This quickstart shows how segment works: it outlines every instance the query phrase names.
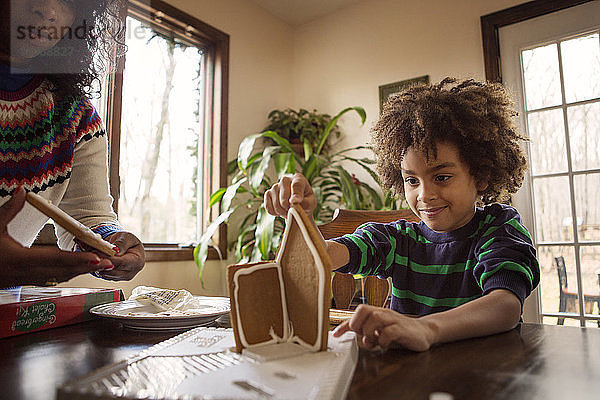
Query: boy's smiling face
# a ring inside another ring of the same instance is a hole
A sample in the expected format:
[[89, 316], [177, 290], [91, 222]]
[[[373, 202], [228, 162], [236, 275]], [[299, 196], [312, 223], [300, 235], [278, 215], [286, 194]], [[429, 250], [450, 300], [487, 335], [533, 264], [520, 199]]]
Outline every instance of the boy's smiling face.
[[478, 192], [485, 189], [485, 184], [478, 185], [470, 173], [468, 165], [462, 161], [457, 147], [453, 144], [440, 141], [437, 145], [437, 158], [432, 156], [428, 159], [424, 152], [418, 151], [411, 147], [406, 151], [401, 164], [403, 180], [406, 198], [412, 210], [428, 227], [437, 232], [448, 232], [466, 225], [474, 215], [476, 202], [479, 198]]

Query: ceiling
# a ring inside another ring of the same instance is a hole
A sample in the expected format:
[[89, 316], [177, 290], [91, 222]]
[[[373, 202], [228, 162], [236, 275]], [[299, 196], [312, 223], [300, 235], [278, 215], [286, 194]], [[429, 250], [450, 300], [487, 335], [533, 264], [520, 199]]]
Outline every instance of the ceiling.
[[299, 25], [305, 23], [361, 1], [362, 0], [251, 0], [279, 18], [292, 25]]

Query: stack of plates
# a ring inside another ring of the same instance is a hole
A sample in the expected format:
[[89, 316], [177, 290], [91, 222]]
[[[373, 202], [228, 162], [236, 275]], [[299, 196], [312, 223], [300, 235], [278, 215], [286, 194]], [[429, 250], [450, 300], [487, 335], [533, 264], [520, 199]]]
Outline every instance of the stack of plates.
[[200, 312], [190, 313], [175, 312], [171, 313], [159, 310], [153, 305], [140, 302], [136, 300], [129, 300], [105, 304], [96, 306], [90, 309], [90, 313], [97, 316], [117, 320], [126, 328], [144, 330], [181, 330], [210, 324], [220, 317], [229, 314], [230, 308], [230, 300], [226, 297], [216, 297], [196, 296], [203, 307]]

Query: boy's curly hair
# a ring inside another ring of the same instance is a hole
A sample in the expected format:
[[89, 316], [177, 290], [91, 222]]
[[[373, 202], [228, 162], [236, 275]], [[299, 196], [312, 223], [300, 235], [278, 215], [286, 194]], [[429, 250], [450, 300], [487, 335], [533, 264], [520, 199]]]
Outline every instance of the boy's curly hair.
[[52, 65], [57, 62], [61, 62], [61, 69], [68, 73], [52, 74], [44, 74], [51, 83], [58, 96], [64, 99], [78, 99], [99, 94], [99, 90], [92, 87], [94, 81], [99, 82], [102, 73], [112, 67], [111, 60], [115, 53], [118, 57], [124, 53], [124, 27], [119, 17], [119, 9], [122, 5], [123, 0], [86, 0], [73, 2], [73, 9], [75, 13], [73, 28], [86, 25], [85, 38], [72, 36], [64, 37], [52, 48], [36, 57], [33, 61], [36, 65], [35, 70], [42, 71], [45, 65]]
[[517, 130], [514, 119], [516, 113], [512, 100], [501, 84], [493, 83], [482, 83], [471, 80], [459, 82], [454, 78], [446, 78], [437, 85], [416, 85], [391, 97], [385, 104], [382, 115], [371, 131], [371, 143], [377, 159], [377, 171], [384, 187], [404, 197], [404, 188], [400, 164], [408, 148], [413, 147], [429, 156], [436, 157], [436, 143], [448, 142], [457, 146], [461, 158], [467, 165], [476, 182], [486, 182], [487, 186], [480, 194], [484, 204], [508, 200], [510, 194], [516, 192], [522, 184], [527, 165], [526, 158], [519, 142], [526, 140]]

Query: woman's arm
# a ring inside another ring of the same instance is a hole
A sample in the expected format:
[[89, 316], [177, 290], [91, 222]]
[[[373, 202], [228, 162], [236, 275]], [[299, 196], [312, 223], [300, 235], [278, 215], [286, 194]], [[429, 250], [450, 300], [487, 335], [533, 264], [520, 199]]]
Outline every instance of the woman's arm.
[[[79, 135], [85, 136], [76, 144], [73, 160], [73, 165], [68, 186], [60, 205], [64, 210], [85, 225], [102, 234], [105, 239], [116, 246], [119, 250], [116, 255], [109, 258], [114, 266], [112, 270], [101, 271], [97, 275], [103, 278], [111, 280], [130, 280], [142, 269], [145, 263], [145, 257], [144, 248], [140, 240], [133, 234], [125, 231], [120, 227], [112, 208], [113, 200], [109, 193], [107, 165], [107, 135], [98, 133], [102, 128], [100, 118], [89, 103], [89, 115], [82, 117], [82, 122], [79, 127]], [[58, 228], [59, 243], [64, 248], [69, 248], [68, 244], [72, 237], [68, 232]]]
[[72, 252], [64, 251], [52, 246], [45, 246], [34, 248], [25, 248], [8, 234], [7, 225], [22, 208], [25, 202], [25, 191], [20, 187], [7, 202], [0, 207], [0, 288], [30, 284], [41, 285], [66, 281], [78, 275], [113, 268], [113, 266], [109, 260], [103, 260], [95, 254], [90, 252]]

